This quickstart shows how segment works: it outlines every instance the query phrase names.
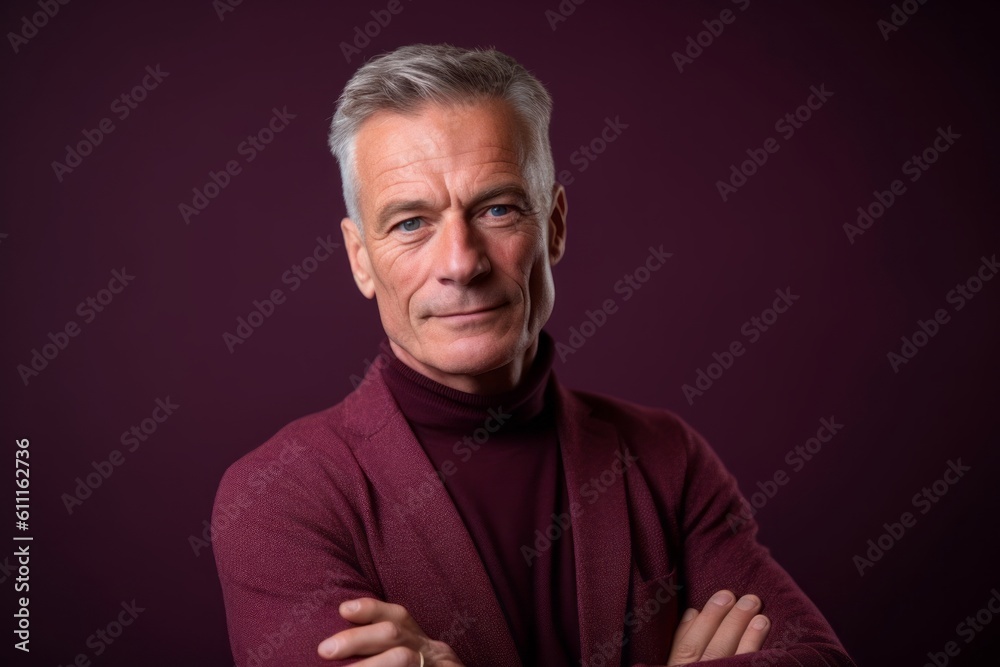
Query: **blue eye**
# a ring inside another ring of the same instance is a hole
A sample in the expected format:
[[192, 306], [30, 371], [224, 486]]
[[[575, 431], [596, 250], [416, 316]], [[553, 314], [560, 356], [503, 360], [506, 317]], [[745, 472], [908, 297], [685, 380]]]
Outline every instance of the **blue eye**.
[[410, 232], [415, 230], [419, 228], [422, 222], [420, 218], [413, 218], [401, 222], [398, 226], [404, 231]]
[[495, 205], [490, 208], [490, 213], [496, 217], [501, 217], [505, 215], [509, 212], [509, 207], [505, 205]]

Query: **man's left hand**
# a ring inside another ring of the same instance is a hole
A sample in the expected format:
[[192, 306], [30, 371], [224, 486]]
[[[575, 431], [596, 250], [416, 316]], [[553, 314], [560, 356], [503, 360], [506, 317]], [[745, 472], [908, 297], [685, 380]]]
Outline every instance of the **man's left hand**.
[[360, 598], [346, 601], [340, 605], [339, 612], [343, 618], [359, 626], [339, 632], [320, 643], [318, 649], [319, 656], [326, 659], [344, 659], [365, 656], [373, 656], [357, 663], [358, 667], [419, 667], [422, 663], [426, 667], [464, 667], [453, 650], [443, 642], [429, 639], [404, 607], [370, 598]]
[[745, 595], [737, 601], [735, 595], [726, 589], [716, 592], [700, 613], [697, 609], [688, 609], [682, 617], [675, 634], [667, 665], [670, 667], [759, 651], [770, 629], [770, 621], [766, 616], [756, 613], [763, 607], [760, 599], [753, 595]]

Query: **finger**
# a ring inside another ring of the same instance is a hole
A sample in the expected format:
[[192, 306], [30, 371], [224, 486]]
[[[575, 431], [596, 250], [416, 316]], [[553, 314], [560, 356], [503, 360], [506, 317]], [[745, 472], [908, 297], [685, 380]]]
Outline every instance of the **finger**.
[[394, 622], [387, 620], [348, 629], [340, 632], [322, 641], [317, 649], [320, 656], [327, 659], [374, 655], [396, 647], [405, 646], [411, 643], [415, 645], [416, 639], [407, 631]]
[[699, 661], [706, 648], [729, 611], [735, 604], [736, 600], [734, 595], [728, 590], [723, 590], [714, 594], [686, 631], [681, 639], [672, 646], [668, 662], [668, 666], [688, 664]]
[[703, 653], [702, 658], [707, 660], [735, 655], [734, 654], [744, 634], [761, 605], [760, 599], [753, 595], [743, 595], [725, 617]]
[[699, 614], [698, 610], [694, 608], [688, 608], [682, 616], [674, 635], [673, 644], [677, 644], [685, 634], [690, 627], [692, 622]]
[[354, 663], [354, 667], [419, 667], [421, 662], [419, 653], [415, 650], [403, 647], [397, 647]]
[[400, 605], [385, 602], [372, 598], [365, 597], [346, 601], [340, 605], [339, 612], [342, 617], [354, 623], [372, 623], [385, 620], [394, 621], [402, 624], [408, 616], [407, 610]]
[[763, 615], [757, 615], [751, 621], [748, 627], [740, 641], [735, 655], [759, 651], [768, 634], [771, 627], [769, 619]]

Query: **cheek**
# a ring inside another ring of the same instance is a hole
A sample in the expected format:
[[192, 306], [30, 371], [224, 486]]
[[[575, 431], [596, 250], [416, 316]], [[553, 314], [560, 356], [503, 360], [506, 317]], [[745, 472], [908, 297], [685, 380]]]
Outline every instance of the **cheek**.
[[550, 268], [544, 258], [533, 267], [529, 291], [533, 311], [537, 311], [532, 315], [544, 315], [542, 311], [547, 309], [550, 314], [554, 299], [554, 285]]
[[503, 265], [509, 274], [517, 276], [519, 283], [534, 282], [534, 276], [539, 270], [540, 265], [544, 263], [545, 253], [544, 243], [540, 233], [537, 229], [533, 229], [529, 232], [516, 233], [501, 246], [497, 256], [502, 258]]
[[423, 283], [423, 272], [415, 254], [396, 251], [373, 256], [373, 274], [376, 284], [376, 295], [380, 304], [380, 308], [391, 314], [408, 313], [410, 301]]
[[546, 302], [551, 302], [552, 280], [548, 257], [543, 244], [539, 244], [532, 248], [532, 255], [525, 270], [527, 277], [530, 296], [535, 308]]

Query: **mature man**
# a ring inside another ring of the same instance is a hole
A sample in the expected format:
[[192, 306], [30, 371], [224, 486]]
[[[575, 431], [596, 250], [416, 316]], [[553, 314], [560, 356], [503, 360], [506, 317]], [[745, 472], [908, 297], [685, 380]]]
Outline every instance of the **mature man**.
[[332, 125], [330, 145], [339, 162], [348, 214], [341, 226], [355, 284], [366, 298], [375, 298], [387, 338], [361, 384], [338, 405], [295, 421], [231, 466], [220, 483], [215, 512], [240, 501], [244, 524], [213, 535], [234, 654], [239, 666], [332, 664], [361, 660], [361, 665], [676, 665], [721, 658], [729, 665], [853, 665], [819, 611], [756, 540], [753, 519], [734, 532], [725, 517], [742, 513], [737, 485], [706, 443], [674, 414], [564, 388], [552, 374], [553, 340], [542, 329], [554, 306], [552, 268], [565, 252], [567, 195], [555, 179], [548, 134], [551, 101], [543, 86], [514, 60], [498, 52], [420, 45], [397, 49], [364, 65], [345, 87]]

